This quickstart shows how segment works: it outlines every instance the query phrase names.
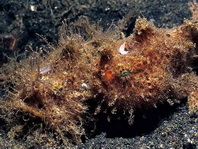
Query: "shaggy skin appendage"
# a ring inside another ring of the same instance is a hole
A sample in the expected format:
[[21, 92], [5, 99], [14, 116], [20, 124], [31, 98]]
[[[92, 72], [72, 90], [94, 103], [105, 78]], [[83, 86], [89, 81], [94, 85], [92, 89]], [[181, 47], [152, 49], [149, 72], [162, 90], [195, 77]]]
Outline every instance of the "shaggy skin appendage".
[[[11, 59], [10, 63], [2, 67], [0, 75], [1, 79], [1, 90], [5, 90], [5, 97], [0, 102], [1, 113], [5, 115], [4, 119], [8, 122], [18, 116], [29, 113], [29, 117], [41, 119], [45, 126], [54, 131], [65, 144], [69, 142], [80, 143], [82, 135], [86, 135], [83, 126], [92, 118], [88, 113], [88, 107], [85, 101], [92, 99], [98, 103], [105, 105], [114, 115], [118, 111], [133, 114], [134, 111], [152, 108], [157, 108], [159, 104], [167, 102], [171, 104], [177, 103], [188, 97], [189, 113], [196, 113], [198, 110], [198, 77], [192, 66], [192, 61], [197, 58], [198, 52], [198, 14], [197, 6], [191, 5], [193, 15], [192, 20], [187, 20], [180, 26], [170, 29], [158, 28], [144, 18], [137, 19], [133, 34], [128, 37], [120, 39], [119, 33], [109, 31], [105, 33], [95, 29], [95, 25], [87, 25], [86, 22], [81, 22], [81, 26], [84, 26], [85, 31], [89, 38], [85, 40], [77, 34], [71, 33], [71, 36], [61, 37], [58, 47], [51, 47], [51, 52], [44, 56], [40, 56], [40, 53], [34, 53], [26, 59], [19, 62], [15, 60]], [[96, 108], [95, 114], [102, 112], [99, 104]], [[18, 125], [23, 126], [20, 121]]]

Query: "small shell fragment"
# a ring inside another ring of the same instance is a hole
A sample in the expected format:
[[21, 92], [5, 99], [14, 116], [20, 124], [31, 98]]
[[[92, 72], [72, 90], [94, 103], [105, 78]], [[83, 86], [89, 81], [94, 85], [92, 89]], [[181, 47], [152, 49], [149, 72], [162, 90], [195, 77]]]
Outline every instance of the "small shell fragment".
[[36, 6], [32, 5], [30, 5], [30, 10], [34, 12], [35, 10], [36, 12]]
[[128, 53], [129, 52], [125, 50], [126, 42], [124, 42], [119, 48], [118, 50], [121, 55], [124, 55]]

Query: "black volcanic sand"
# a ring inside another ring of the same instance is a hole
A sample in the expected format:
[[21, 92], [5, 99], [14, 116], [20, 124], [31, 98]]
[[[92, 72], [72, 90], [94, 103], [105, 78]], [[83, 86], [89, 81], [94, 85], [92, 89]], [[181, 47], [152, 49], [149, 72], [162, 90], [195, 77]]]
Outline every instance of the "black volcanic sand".
[[[130, 20], [126, 21], [123, 31], [127, 36], [132, 32], [135, 20], [138, 16], [145, 17], [159, 27], [171, 27], [182, 24], [184, 19], [189, 19], [191, 15], [187, 4], [189, 0], [133, 0], [131, 3], [130, 0], [111, 0], [107, 1], [91, 0], [77, 0], [73, 1], [69, 0], [53, 0], [49, 1], [45, 0], [0, 0], [0, 65], [7, 62], [7, 58], [3, 55], [13, 56], [15, 51], [23, 55], [21, 58], [25, 58], [31, 51], [39, 50], [46, 47], [47, 45], [46, 41], [53, 44], [56, 44], [58, 40], [58, 29], [62, 24], [63, 21], [69, 24], [76, 21], [80, 18], [86, 16], [93, 23], [98, 22], [102, 28], [107, 29], [113, 23], [118, 24], [118, 21], [128, 16]], [[189, 115], [186, 102], [182, 103], [182, 104], [173, 106], [165, 105], [149, 111], [137, 113], [134, 119], [134, 125], [130, 126], [127, 124], [127, 120], [122, 117], [118, 118], [118, 117], [113, 118], [111, 122], [108, 122], [108, 117], [105, 115], [100, 115], [96, 118], [97, 120], [95, 131], [89, 134], [89, 138], [82, 138], [85, 143], [83, 145], [75, 146], [72, 148], [85, 149], [89, 148], [92, 149], [134, 149], [138, 148], [145, 149], [149, 148], [198, 149], [198, 116]], [[23, 142], [19, 142], [16, 140], [11, 142], [7, 140], [4, 133], [5, 125], [4, 121], [0, 118], [0, 148], [41, 148], [41, 144], [31, 144], [31, 140], [24, 140]], [[4, 94], [3, 93], [0, 89], [0, 94]]]
[[89, 140], [83, 145], [78, 147], [78, 149], [134, 149], [139, 148], [143, 149], [158, 148], [165, 149], [163, 148], [182, 149], [197, 149], [198, 145], [198, 117], [194, 115], [190, 116], [188, 113], [187, 105], [184, 102], [182, 105], [176, 106], [171, 107], [167, 105], [163, 106], [143, 114], [135, 116], [134, 125], [132, 126], [128, 126], [126, 121], [122, 120], [114, 120], [111, 122], [106, 121], [102, 117], [98, 125], [98, 134], [93, 138]]

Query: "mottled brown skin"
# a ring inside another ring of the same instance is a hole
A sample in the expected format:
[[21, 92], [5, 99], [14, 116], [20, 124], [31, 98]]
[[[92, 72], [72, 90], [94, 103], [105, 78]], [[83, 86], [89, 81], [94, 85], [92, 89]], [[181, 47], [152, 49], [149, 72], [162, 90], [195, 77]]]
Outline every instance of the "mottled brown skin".
[[[167, 101], [171, 104], [178, 102], [187, 97], [193, 92], [197, 92], [198, 82], [198, 76], [193, 73], [190, 67], [191, 61], [198, 52], [197, 46], [198, 38], [198, 27], [196, 11], [194, 9], [193, 20], [187, 21], [181, 26], [170, 29], [165, 29], [157, 28], [150, 22], [143, 18], [138, 19], [133, 34], [126, 38], [118, 42], [118, 46], [113, 49], [118, 51], [114, 53], [111, 59], [103, 66], [102, 74], [102, 80], [107, 85], [106, 94], [107, 98], [106, 99], [107, 104], [114, 109], [127, 111], [155, 107], [159, 104]], [[196, 99], [191, 102], [192, 98], [189, 98], [189, 108], [192, 114], [192, 111], [196, 112], [197, 110], [194, 105], [198, 103]], [[125, 41], [127, 45], [126, 49], [128, 53], [123, 55], [117, 50]]]

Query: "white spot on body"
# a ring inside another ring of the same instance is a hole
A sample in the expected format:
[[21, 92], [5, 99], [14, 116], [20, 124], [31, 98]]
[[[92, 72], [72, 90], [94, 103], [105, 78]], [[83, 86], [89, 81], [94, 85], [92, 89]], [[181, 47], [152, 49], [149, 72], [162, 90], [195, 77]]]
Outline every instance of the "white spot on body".
[[39, 72], [40, 74], [44, 74], [48, 72], [52, 69], [51, 66], [45, 66], [41, 68], [40, 67]]
[[81, 86], [84, 88], [88, 89], [89, 87], [86, 83], [82, 83]]

